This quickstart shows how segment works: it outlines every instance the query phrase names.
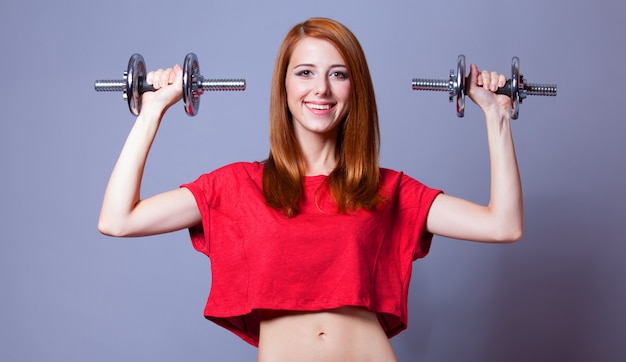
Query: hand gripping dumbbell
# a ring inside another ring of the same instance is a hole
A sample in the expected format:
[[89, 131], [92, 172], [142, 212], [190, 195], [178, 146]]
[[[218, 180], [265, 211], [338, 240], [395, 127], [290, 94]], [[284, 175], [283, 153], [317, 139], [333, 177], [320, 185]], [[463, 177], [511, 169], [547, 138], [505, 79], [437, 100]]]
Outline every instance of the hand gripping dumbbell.
[[[183, 101], [186, 113], [191, 116], [196, 116], [199, 106], [199, 96], [205, 91], [243, 91], [246, 87], [246, 83], [244, 79], [211, 79], [207, 80], [200, 74], [199, 65], [197, 57], [194, 53], [188, 53], [185, 58], [183, 68]], [[146, 92], [155, 90], [153, 87], [145, 82], [147, 73], [144, 58], [139, 54], [133, 54], [130, 58], [127, 69], [124, 73], [122, 80], [97, 80], [94, 85], [96, 91], [123, 91], [123, 99], [127, 99], [129, 108], [132, 114], [138, 115], [141, 109], [141, 95]]]
[[[557, 92], [557, 84], [545, 84], [527, 83], [524, 78], [520, 73], [519, 57], [512, 57], [511, 76], [507, 81], [504, 87], [498, 89], [495, 93], [509, 96], [511, 100], [511, 118], [517, 119], [519, 114], [519, 106], [526, 97], [530, 95], [537, 96], [556, 96]], [[455, 101], [457, 116], [464, 117], [466, 86], [466, 67], [464, 55], [459, 55], [456, 74], [451, 69], [449, 80], [425, 79], [413, 79], [412, 84], [413, 90], [439, 91], [447, 91], [449, 94], [449, 102]]]

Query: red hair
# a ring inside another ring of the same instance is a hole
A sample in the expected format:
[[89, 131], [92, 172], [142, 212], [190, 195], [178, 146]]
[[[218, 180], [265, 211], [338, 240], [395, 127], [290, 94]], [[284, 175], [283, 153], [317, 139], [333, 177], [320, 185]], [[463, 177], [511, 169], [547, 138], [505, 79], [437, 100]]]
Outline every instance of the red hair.
[[299, 41], [306, 37], [311, 37], [326, 40], [334, 45], [345, 61], [350, 82], [350, 94], [347, 114], [340, 124], [336, 143], [337, 165], [328, 178], [328, 183], [331, 194], [340, 212], [361, 208], [371, 209], [377, 205], [380, 200], [378, 193], [380, 175], [379, 162], [380, 135], [376, 102], [372, 80], [362, 47], [352, 32], [345, 26], [333, 20], [324, 18], [313, 18], [293, 27], [286, 36], [280, 48], [275, 64], [272, 83], [270, 105], [270, 153], [265, 163], [263, 177], [263, 191], [267, 204], [277, 209], [281, 209], [289, 218], [298, 214], [303, 180], [306, 173], [306, 167], [299, 144], [294, 133], [291, 114], [288, 108], [285, 81], [287, 69], [292, 54]]

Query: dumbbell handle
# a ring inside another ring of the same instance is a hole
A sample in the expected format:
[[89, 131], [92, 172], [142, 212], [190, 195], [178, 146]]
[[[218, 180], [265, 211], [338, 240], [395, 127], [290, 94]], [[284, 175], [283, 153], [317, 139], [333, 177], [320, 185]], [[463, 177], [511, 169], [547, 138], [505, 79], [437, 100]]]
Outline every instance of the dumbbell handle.
[[[522, 81], [521, 90], [520, 96], [523, 98], [528, 95], [535, 96], [557, 96], [557, 86], [558, 85], [554, 84], [527, 83]], [[508, 95], [512, 94], [511, 90], [511, 86], [512, 80], [508, 79], [504, 87], [500, 88], [496, 91], [496, 94], [503, 94]]]
[[[412, 82], [412, 90], [436, 91], [449, 92], [450, 90], [450, 83], [448, 80], [415, 78]], [[554, 84], [524, 83], [522, 89], [524, 92], [519, 94], [523, 99], [526, 95], [539, 96], [557, 96], [557, 86]], [[495, 93], [498, 94], [511, 95], [511, 85], [512, 81], [508, 79], [504, 87], [498, 89]], [[466, 78], [466, 84], [469, 84], [469, 78]]]
[[[213, 79], [205, 80], [203, 79], [198, 82], [198, 87], [205, 91], [243, 91], [246, 87], [245, 80], [241, 79]], [[97, 80], [94, 85], [96, 91], [103, 92], [123, 92], [126, 87], [126, 80]], [[141, 83], [138, 88], [141, 94], [151, 91], [155, 91], [154, 87], [146, 83], [140, 78]]]

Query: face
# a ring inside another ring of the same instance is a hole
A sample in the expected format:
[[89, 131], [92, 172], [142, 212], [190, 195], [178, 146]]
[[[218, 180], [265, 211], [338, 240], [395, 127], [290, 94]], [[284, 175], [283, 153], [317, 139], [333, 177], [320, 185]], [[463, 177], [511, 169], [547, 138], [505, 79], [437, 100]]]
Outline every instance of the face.
[[287, 70], [285, 82], [288, 106], [293, 118], [294, 129], [298, 138], [313, 136], [319, 136], [334, 139], [340, 122], [347, 115], [350, 90], [350, 82], [344, 60], [335, 47], [329, 41], [305, 36], [296, 46], [291, 56]]

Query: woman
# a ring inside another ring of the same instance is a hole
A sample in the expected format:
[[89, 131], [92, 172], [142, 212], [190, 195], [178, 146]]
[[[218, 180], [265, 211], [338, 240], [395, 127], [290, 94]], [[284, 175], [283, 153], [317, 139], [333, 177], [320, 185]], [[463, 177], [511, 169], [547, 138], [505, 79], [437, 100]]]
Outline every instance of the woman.
[[314, 18], [292, 28], [283, 42], [276, 61], [271, 94], [270, 121], [270, 155], [265, 162], [235, 163], [211, 172], [177, 189], [141, 200], [139, 194], [144, 163], [164, 113], [181, 98], [182, 71], [179, 66], [149, 73], [147, 79], [158, 91], [143, 94], [143, 105], [108, 182], [98, 226], [103, 234], [118, 236], [145, 236], [189, 228], [194, 247], [211, 258], [213, 280], [204, 316], [258, 347], [258, 361], [397, 361], [388, 338], [407, 328], [407, 297], [412, 261], [427, 254], [433, 234], [482, 242], [508, 242], [520, 239], [522, 232], [522, 194], [511, 133], [509, 99], [493, 92], [505, 84], [505, 76], [471, 67], [468, 95], [485, 113], [491, 161], [491, 199], [486, 207], [439, 192], [399, 172], [378, 167], [379, 132], [374, 90], [363, 51], [356, 38], [345, 26], [330, 19]]

